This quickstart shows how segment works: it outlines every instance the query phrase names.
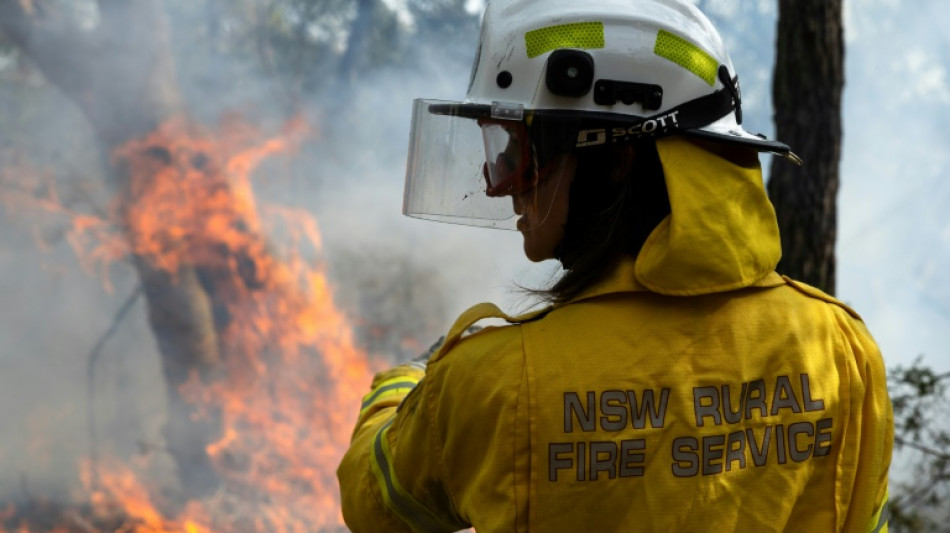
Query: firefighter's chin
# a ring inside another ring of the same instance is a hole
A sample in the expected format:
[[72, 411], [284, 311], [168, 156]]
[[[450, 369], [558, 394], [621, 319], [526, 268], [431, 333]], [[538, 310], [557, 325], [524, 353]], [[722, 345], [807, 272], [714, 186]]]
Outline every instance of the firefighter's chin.
[[563, 223], [552, 222], [550, 216], [534, 226], [529, 216], [522, 216], [517, 223], [517, 227], [523, 238], [523, 249], [526, 257], [533, 263], [555, 258], [555, 251], [563, 236], [564, 230]]

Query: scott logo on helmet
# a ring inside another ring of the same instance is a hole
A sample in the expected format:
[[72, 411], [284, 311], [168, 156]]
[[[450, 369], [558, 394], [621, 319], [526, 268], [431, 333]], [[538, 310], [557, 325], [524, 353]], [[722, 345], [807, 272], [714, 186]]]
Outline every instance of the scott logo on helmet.
[[[646, 120], [628, 127], [615, 127], [610, 130], [610, 142], [614, 143], [628, 140], [632, 137], [650, 136], [666, 132], [671, 128], [679, 127], [678, 118], [679, 110], [674, 110], [666, 114], [653, 119]], [[607, 128], [583, 129], [578, 132], [576, 147], [580, 148], [608, 144]]]

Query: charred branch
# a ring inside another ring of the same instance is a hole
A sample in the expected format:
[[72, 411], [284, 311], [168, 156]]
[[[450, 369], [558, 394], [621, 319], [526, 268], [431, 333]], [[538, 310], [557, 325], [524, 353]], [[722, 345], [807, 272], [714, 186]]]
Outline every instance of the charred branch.
[[99, 339], [89, 354], [87, 366], [87, 420], [90, 443], [90, 452], [91, 474], [90, 487], [94, 490], [98, 488], [98, 461], [99, 441], [97, 429], [97, 419], [95, 406], [96, 396], [96, 387], [95, 380], [97, 363], [105, 345], [116, 332], [120, 324], [138, 300], [142, 293], [142, 286], [138, 285], [119, 309], [108, 329]]

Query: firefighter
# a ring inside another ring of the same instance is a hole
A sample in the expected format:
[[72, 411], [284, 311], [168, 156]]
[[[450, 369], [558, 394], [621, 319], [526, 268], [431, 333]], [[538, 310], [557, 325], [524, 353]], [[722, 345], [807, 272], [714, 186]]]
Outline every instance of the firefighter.
[[[354, 532], [448, 532], [474, 527], [478, 532], [697, 531], [886, 531], [887, 473], [894, 438], [882, 356], [858, 314], [832, 297], [774, 272], [781, 253], [776, 217], [764, 190], [758, 153], [769, 152], [801, 164], [788, 146], [745, 131], [740, 125], [742, 96], [732, 63], [714, 26], [687, 0], [490, 0], [467, 96], [463, 102], [415, 101], [403, 212], [421, 218], [520, 230], [529, 260], [560, 260], [565, 274], [543, 295], [550, 305], [523, 316], [509, 316], [490, 304], [479, 304], [462, 314], [427, 359], [378, 374], [362, 404], [351, 445], [338, 470], [345, 521]], [[508, 325], [471, 328], [488, 318], [507, 320]]]

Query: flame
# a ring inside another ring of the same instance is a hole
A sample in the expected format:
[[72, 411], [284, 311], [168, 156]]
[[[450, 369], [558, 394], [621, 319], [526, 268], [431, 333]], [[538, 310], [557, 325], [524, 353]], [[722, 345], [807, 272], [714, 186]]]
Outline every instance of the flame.
[[[210, 529], [191, 519], [179, 521], [166, 519], [156, 509], [145, 486], [140, 482], [132, 469], [125, 465], [112, 463], [98, 476], [96, 486], [101, 488], [94, 488], [91, 479], [93, 475], [91, 464], [87, 461], [81, 465], [80, 473], [84, 486], [89, 492], [89, 497], [97, 519], [103, 523], [119, 519], [125, 523], [116, 531], [132, 533], [175, 533], [179, 532], [198, 533], [213, 533]], [[189, 514], [198, 514], [197, 510], [191, 510]]]
[[[207, 499], [186, 502], [175, 517], [164, 516], [140, 470], [106, 460], [81, 465], [80, 475], [93, 511], [93, 531], [112, 520], [121, 520], [116, 531], [133, 533], [292, 532], [335, 530], [343, 527], [334, 469], [347, 446], [361, 396], [367, 388], [373, 367], [358, 347], [345, 317], [333, 303], [333, 290], [322, 267], [310, 258], [321, 250], [320, 231], [315, 219], [303, 209], [259, 204], [252, 187], [251, 175], [264, 159], [291, 150], [307, 131], [302, 121], [291, 123], [282, 135], [260, 142], [254, 129], [234, 118], [212, 133], [180, 117], [166, 122], [149, 135], [129, 142], [113, 153], [113, 166], [129, 175], [127, 187], [117, 195], [105, 218], [72, 211], [63, 206], [54, 186], [41, 180], [19, 189], [20, 199], [13, 202], [67, 215], [73, 222], [65, 236], [87, 270], [101, 273], [108, 284], [108, 272], [116, 263], [134, 256], [175, 277], [182, 267], [194, 267], [211, 276], [207, 284], [224, 318], [216, 326], [220, 359], [210, 376], [193, 372], [178, 392], [204, 416], [218, 416], [221, 428], [219, 438], [205, 447], [222, 487]], [[0, 511], [0, 533], [5, 514]]]

